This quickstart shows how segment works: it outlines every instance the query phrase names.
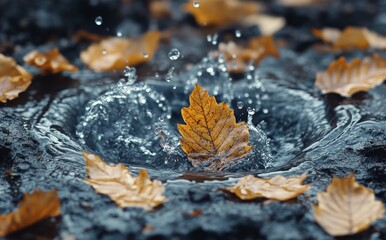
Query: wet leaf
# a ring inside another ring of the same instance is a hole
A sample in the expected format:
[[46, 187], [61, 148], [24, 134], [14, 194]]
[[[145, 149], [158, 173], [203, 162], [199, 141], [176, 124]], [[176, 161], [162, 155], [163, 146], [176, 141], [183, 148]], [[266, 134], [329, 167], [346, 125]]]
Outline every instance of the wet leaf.
[[171, 9], [170, 11], [171, 5], [170, 0], [151, 0], [149, 3], [149, 11], [152, 18], [159, 19], [166, 18], [171, 16]]
[[352, 175], [347, 178], [340, 178], [334, 177], [326, 192], [319, 192], [317, 196], [318, 204], [313, 206], [315, 218], [316, 222], [321, 225], [326, 232], [333, 236], [338, 236], [351, 235], [365, 230], [376, 220], [383, 217], [384, 213], [384, 207], [382, 202], [375, 200], [374, 191], [359, 184], [355, 179], [354, 175]]
[[76, 41], [96, 41], [94, 42], [100, 41], [104, 39], [108, 38], [108, 36], [102, 35], [97, 34], [86, 31], [87, 30], [80, 30], [76, 31], [72, 38]]
[[256, 25], [259, 27], [260, 31], [263, 35], [271, 35], [275, 33], [284, 27], [286, 23], [284, 18], [282, 17], [273, 16], [269, 15], [259, 14], [257, 15], [252, 15], [245, 18], [244, 23], [247, 25]]
[[53, 74], [58, 73], [64, 71], [78, 71], [78, 68], [75, 66], [70, 64], [66, 58], [60, 53], [58, 48], [55, 48], [51, 50], [43, 53], [42, 53], [38, 51], [33, 51], [24, 56], [23, 60], [28, 64], [36, 67], [40, 70], [42, 74]]
[[236, 123], [234, 113], [225, 102], [218, 104], [213, 96], [209, 96], [208, 92], [200, 86], [196, 84], [194, 89], [190, 96], [190, 106], [181, 110], [182, 116], [186, 124], [178, 124], [178, 129], [183, 138], [180, 141], [181, 147], [195, 167], [199, 166], [214, 170], [221, 170], [225, 167], [247, 156], [250, 152], [252, 147], [248, 146], [249, 134], [248, 128], [244, 122], [240, 123]]
[[386, 76], [386, 60], [377, 54], [371, 56], [373, 57], [368, 57], [362, 60], [358, 59], [355, 59], [348, 63], [344, 57], [339, 58], [331, 63], [326, 71], [317, 73], [315, 85], [318, 88], [324, 93], [336, 93], [346, 97], [349, 97], [355, 93], [361, 91], [367, 91], [378, 85], [382, 84]]
[[18, 65], [16, 63], [12, 58], [4, 56], [5, 55], [0, 54], [0, 102], [7, 102], [7, 100], [11, 100], [17, 98], [19, 94], [27, 89], [31, 83], [32, 75], [28, 73], [25, 69]]
[[219, 26], [225, 26], [234, 23], [238, 23], [243, 21], [245, 17], [251, 15], [256, 14], [261, 10], [261, 6], [255, 3], [236, 0], [212, 0], [198, 1], [200, 6], [196, 7], [195, 4], [196, 0], [191, 0], [183, 6], [184, 10], [188, 12], [194, 16], [198, 24], [202, 26], [212, 25]]
[[23, 229], [46, 218], [51, 217], [59, 216], [61, 211], [60, 210], [61, 206], [60, 201], [57, 194], [57, 191], [45, 192], [37, 190], [30, 194], [24, 193], [24, 198], [17, 209], [14, 212], [3, 215], [0, 215], [0, 238], [10, 234]]
[[227, 68], [229, 72], [244, 72], [248, 70], [248, 65], [251, 61], [258, 65], [264, 58], [269, 56], [280, 57], [279, 53], [276, 47], [272, 36], [264, 36], [260, 37], [257, 37], [250, 40], [245, 48], [237, 45], [234, 42], [222, 43], [219, 44], [219, 51], [223, 56], [227, 64]]
[[138, 207], [150, 210], [162, 204], [167, 198], [163, 195], [164, 191], [164, 185], [158, 180], [151, 181], [146, 170], [141, 169], [137, 177], [133, 177], [127, 168], [123, 164], [113, 165], [107, 164], [97, 156], [92, 154], [83, 153], [83, 156], [86, 160], [86, 166], [88, 178], [84, 180], [87, 184], [91, 185], [97, 192], [109, 196], [120, 208], [131, 207]]
[[243, 200], [250, 200], [258, 198], [265, 198], [273, 200], [285, 201], [296, 197], [302, 194], [310, 189], [311, 185], [303, 185], [303, 182], [307, 176], [301, 176], [286, 178], [282, 176], [276, 176], [272, 178], [268, 179], [258, 178], [252, 175], [248, 175], [240, 179], [238, 183], [235, 186], [227, 188], [226, 190], [234, 194], [238, 197]]
[[289, 7], [303, 7], [312, 6], [316, 5], [330, 2], [332, 0], [278, 0], [278, 2], [281, 6], [282, 5]]
[[103, 40], [99, 43], [93, 44], [81, 53], [81, 60], [91, 69], [98, 71], [104, 71], [123, 70], [125, 66], [135, 66], [150, 61], [157, 49], [161, 34], [157, 31], [149, 31], [142, 37], [135, 39], [113, 37]]
[[325, 28], [320, 30], [316, 29], [313, 29], [313, 34], [321, 39], [326, 42], [331, 43], [333, 47], [345, 50], [356, 49], [366, 49], [371, 48], [382, 49], [386, 49], [386, 37], [380, 35], [365, 28], [357, 27], [347, 27], [342, 31], [332, 28]]

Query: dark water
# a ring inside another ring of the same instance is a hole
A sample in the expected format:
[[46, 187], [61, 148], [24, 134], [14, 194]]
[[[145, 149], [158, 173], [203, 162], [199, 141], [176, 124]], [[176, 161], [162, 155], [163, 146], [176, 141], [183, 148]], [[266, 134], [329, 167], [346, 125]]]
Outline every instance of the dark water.
[[[355, 3], [351, 12], [343, 11], [346, 1], [337, 1], [328, 8], [313, 8], [306, 10], [287, 9], [271, 3], [270, 12], [285, 16], [289, 24], [276, 35], [288, 41], [288, 45], [280, 49], [281, 59], [267, 59], [257, 69], [252, 67], [244, 76], [229, 76], [221, 59], [207, 58], [207, 50], [217, 47], [207, 42], [206, 33], [199, 32], [189, 18], [176, 14], [175, 20], [180, 25], [172, 42], [163, 43], [153, 61], [137, 68], [138, 78], [134, 85], [121, 73], [94, 73], [81, 66], [81, 72], [36, 77], [30, 89], [14, 101], [0, 106], [0, 213], [6, 213], [15, 208], [23, 193], [37, 189], [58, 189], [62, 205], [62, 217], [53, 222], [43, 222], [15, 236], [15, 239], [41, 236], [62, 238], [75, 235], [77, 239], [244, 239], [331, 239], [313, 220], [311, 205], [318, 191], [323, 190], [333, 175], [345, 176], [354, 171], [358, 180], [375, 191], [377, 197], [386, 202], [385, 172], [386, 140], [386, 88], [384, 84], [366, 93], [358, 93], [348, 100], [333, 94], [323, 95], [313, 87], [316, 72], [324, 70], [331, 61], [341, 55], [319, 52], [311, 47], [316, 42], [304, 26], [298, 26], [305, 20], [314, 27], [321, 24], [339, 27], [344, 23], [368, 26], [382, 33], [386, 17], [382, 11], [384, 7], [381, 1]], [[180, 109], [189, 105], [189, 95], [195, 83], [199, 83], [220, 101], [225, 101], [234, 109], [237, 121], [247, 121], [251, 135], [250, 142], [254, 149], [251, 155], [222, 172], [209, 172], [192, 166], [179, 146], [180, 136], [175, 125], [182, 122]], [[152, 178], [163, 180], [166, 185], [167, 202], [157, 210], [150, 212], [132, 208], [118, 209], [108, 197], [100, 195], [82, 181], [85, 176], [84, 159], [80, 156], [83, 151], [98, 153], [106, 162], [126, 164], [135, 174], [141, 168], [147, 168]], [[9, 42], [22, 44], [21, 50], [15, 51], [16, 46], [5, 49], [17, 59], [36, 46], [43, 49], [58, 45], [73, 63], [81, 65], [77, 54], [84, 46], [69, 39], [63, 29], [69, 32], [79, 23], [91, 22], [93, 30], [95, 16], [78, 15], [63, 27], [62, 17], [67, 16], [66, 7], [59, 5], [51, 15], [47, 12], [52, 6], [44, 0], [40, 8], [49, 20], [40, 21], [43, 16], [35, 10], [28, 13], [25, 19], [36, 18], [34, 29], [57, 30], [57, 40], [47, 43], [27, 30], [8, 13], [4, 13], [0, 38]], [[277, 174], [288, 176], [308, 173], [307, 181], [314, 187], [294, 202], [263, 204], [259, 201], [242, 202], [218, 190], [235, 183], [239, 177], [252, 174], [268, 177]], [[146, 30], [148, 23], [139, 20], [143, 14], [141, 4], [136, 4], [138, 10], [132, 19], [122, 20], [119, 16], [105, 19], [109, 25], [121, 30], [132, 28], [127, 35]], [[88, 7], [99, 13], [117, 11], [120, 1], [104, 2], [94, 5], [87, 1], [69, 1], [67, 6], [78, 6], [73, 10], [78, 14]], [[386, 235], [385, 218], [376, 222], [375, 227], [355, 237], [359, 239], [383, 239]], [[172, 62], [167, 55], [172, 47], [178, 48], [183, 56]], [[369, 52], [352, 51], [341, 54], [350, 58], [367, 56]], [[241, 29], [244, 39], [259, 33], [256, 29]], [[217, 33], [219, 40], [234, 28]], [[197, 208], [204, 212], [196, 218], [191, 215]], [[143, 227], [152, 225], [153, 231], [143, 232]], [[15, 15], [20, 13], [21, 9], [12, 8]], [[186, 69], [186, 63], [193, 64], [192, 68]], [[29, 42], [31, 46], [24, 46], [23, 42]], [[173, 74], [167, 76], [173, 67]]]

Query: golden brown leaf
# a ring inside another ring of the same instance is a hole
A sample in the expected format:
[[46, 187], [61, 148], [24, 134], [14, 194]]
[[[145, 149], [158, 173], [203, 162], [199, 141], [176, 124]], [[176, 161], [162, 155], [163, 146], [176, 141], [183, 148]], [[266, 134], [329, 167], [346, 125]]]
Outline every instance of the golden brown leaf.
[[317, 73], [315, 85], [318, 88], [324, 93], [336, 93], [348, 97], [359, 91], [367, 91], [380, 84], [386, 79], [386, 60], [377, 54], [375, 54], [370, 58], [366, 58], [362, 60], [359, 59], [355, 59], [348, 63], [346, 63], [346, 59], [342, 57], [332, 62], [326, 71]]
[[86, 160], [87, 175], [90, 177], [84, 180], [87, 184], [91, 185], [97, 192], [109, 196], [120, 208], [131, 207], [139, 207], [150, 210], [162, 204], [167, 198], [163, 195], [165, 186], [158, 180], [151, 181], [146, 170], [141, 169], [137, 177], [133, 177], [127, 168], [123, 164], [113, 165], [107, 164], [97, 156], [92, 154], [83, 153], [83, 156]]
[[268, 179], [257, 178], [252, 175], [248, 175], [240, 179], [238, 183], [235, 186], [227, 188], [226, 190], [233, 193], [241, 199], [244, 200], [250, 200], [258, 198], [265, 198], [273, 200], [285, 201], [296, 197], [309, 190], [311, 186], [302, 184], [306, 177], [305, 175], [301, 176], [286, 178], [282, 176], [276, 176], [272, 178]]
[[259, 28], [260, 32], [264, 35], [272, 35], [285, 26], [285, 19], [282, 17], [273, 16], [269, 15], [259, 14], [257, 15], [252, 15], [245, 18], [244, 23], [248, 25], [257, 25]]
[[72, 37], [74, 40], [79, 42], [80, 41], [100, 41], [104, 39], [108, 38], [108, 36], [102, 35], [97, 34], [86, 31], [81, 29], [76, 32], [75, 33]]
[[170, 3], [171, 5], [170, 0], [151, 0], [149, 3], [149, 11], [152, 18], [160, 19], [162, 18], [166, 18], [171, 16]]
[[7, 100], [11, 100], [17, 98], [19, 94], [27, 89], [31, 83], [32, 75], [28, 73], [25, 69], [18, 65], [16, 63], [12, 58], [4, 56], [5, 55], [0, 54], [0, 102], [6, 102]]
[[356, 27], [347, 27], [342, 31], [332, 28], [325, 28], [320, 30], [316, 29], [313, 29], [313, 34], [321, 39], [326, 42], [331, 43], [333, 47], [346, 50], [353, 49], [364, 49], [373, 48], [382, 49], [386, 49], [386, 38], [376, 33], [371, 31], [366, 28]]
[[326, 192], [320, 192], [317, 194], [318, 204], [313, 206], [315, 218], [316, 222], [321, 225], [326, 232], [333, 236], [338, 236], [351, 235], [365, 230], [376, 220], [383, 217], [384, 213], [384, 207], [382, 202], [375, 200], [374, 192], [370, 189], [358, 183], [353, 175], [352, 175], [347, 178], [340, 178], [334, 177]]
[[58, 48], [55, 48], [51, 50], [43, 53], [42, 53], [38, 51], [33, 51], [24, 56], [23, 60], [28, 64], [36, 67], [44, 74], [53, 74], [58, 73], [64, 71], [78, 71], [78, 68], [75, 66], [70, 64], [66, 58], [60, 53]]
[[198, 1], [200, 6], [195, 7], [196, 0], [189, 0], [183, 7], [185, 11], [191, 13], [195, 18], [198, 24], [205, 26], [209, 25], [222, 26], [229, 25], [229, 24], [242, 22], [246, 16], [251, 15], [258, 13], [261, 7], [255, 3], [236, 0], [204, 0]]
[[113, 37], [103, 40], [99, 43], [92, 44], [90, 47], [81, 53], [81, 58], [84, 63], [87, 64], [90, 69], [97, 71], [103, 71], [122, 70], [126, 66], [133, 66], [150, 61], [157, 49], [161, 34], [157, 31], [149, 31], [143, 37], [136, 39]]
[[57, 194], [57, 191], [45, 192], [37, 190], [30, 194], [24, 193], [24, 198], [17, 209], [14, 212], [3, 215], [0, 215], [0, 237], [3, 237], [7, 235], [15, 232], [25, 228], [37, 222], [46, 218], [51, 217], [59, 216], [61, 211], [60, 210], [61, 206], [60, 201]]
[[236, 123], [234, 113], [225, 102], [218, 104], [213, 96], [209, 96], [208, 92], [200, 86], [196, 84], [194, 89], [190, 96], [190, 106], [181, 110], [182, 116], [186, 124], [178, 124], [178, 129], [183, 138], [180, 141], [181, 146], [194, 166], [203, 166], [209, 169], [221, 170], [225, 167], [242, 158], [247, 156], [250, 152], [252, 147], [248, 146], [249, 134], [248, 128], [244, 122], [240, 123]]
[[219, 44], [219, 51], [223, 56], [227, 64], [228, 72], [246, 72], [248, 65], [252, 60], [256, 64], [258, 64], [265, 58], [269, 56], [280, 57], [279, 53], [274, 43], [272, 36], [263, 36], [251, 39], [246, 47], [244, 48], [237, 46], [234, 42], [222, 43]]

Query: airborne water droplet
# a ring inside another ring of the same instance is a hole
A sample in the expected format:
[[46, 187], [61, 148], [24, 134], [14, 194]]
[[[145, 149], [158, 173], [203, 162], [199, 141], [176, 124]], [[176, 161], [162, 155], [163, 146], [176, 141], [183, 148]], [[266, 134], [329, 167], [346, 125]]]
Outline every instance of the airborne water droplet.
[[237, 102], [237, 105], [238, 109], [242, 109], [244, 105], [245, 104], [241, 101]]
[[178, 49], [174, 48], [168, 53], [168, 55], [169, 59], [175, 61], [173, 60], [177, 60], [180, 56], [180, 53]]
[[193, 4], [194, 7], [197, 8], [201, 5], [200, 4], [198, 1], [194, 1]]
[[148, 58], [149, 56], [150, 55], [146, 52], [143, 53], [144, 58]]
[[165, 77], [165, 79], [167, 82], [171, 82], [169, 81], [173, 80], [173, 73], [175, 69], [174, 67], [171, 67], [168, 71]]
[[103, 22], [103, 18], [100, 16], [99, 16], [95, 18], [95, 22], [97, 26], [98, 24], [98, 26], [102, 24]]
[[101, 55], [106, 55], [107, 53], [107, 52], [104, 48], [101, 53], [103, 54]]
[[236, 30], [235, 32], [235, 36], [239, 38], [241, 37], [241, 31], [240, 30]]

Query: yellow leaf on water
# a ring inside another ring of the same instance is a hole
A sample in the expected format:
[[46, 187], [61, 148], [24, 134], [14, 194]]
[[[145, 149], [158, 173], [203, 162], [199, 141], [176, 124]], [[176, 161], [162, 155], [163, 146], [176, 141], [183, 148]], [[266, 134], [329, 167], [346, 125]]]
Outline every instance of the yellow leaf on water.
[[109, 196], [120, 208], [131, 207], [138, 207], [150, 210], [162, 204], [167, 198], [163, 195], [164, 191], [164, 185], [158, 180], [151, 181], [149, 176], [146, 170], [141, 169], [137, 177], [132, 176], [128, 169], [123, 164], [113, 165], [106, 164], [101, 158], [93, 154], [83, 153], [83, 156], [86, 160], [86, 169], [89, 178], [84, 180], [87, 184], [91, 185], [97, 192]]
[[240, 179], [238, 183], [235, 186], [224, 189], [234, 194], [238, 197], [243, 200], [250, 200], [258, 198], [265, 198], [273, 200], [285, 201], [294, 198], [310, 189], [311, 185], [303, 185], [303, 182], [307, 176], [301, 176], [286, 178], [282, 176], [276, 176], [272, 178], [268, 179], [258, 178], [252, 175], [248, 175]]
[[42, 53], [38, 51], [33, 51], [24, 56], [24, 61], [28, 64], [36, 67], [40, 69], [41, 73], [46, 74], [53, 74], [58, 73], [64, 71], [78, 71], [78, 68], [75, 66], [70, 64], [66, 58], [60, 53], [58, 48], [55, 48], [51, 50], [43, 53]]
[[150, 61], [157, 50], [161, 34], [157, 31], [150, 31], [138, 39], [134, 39], [115, 37], [108, 38], [98, 43], [93, 44], [81, 53], [81, 60], [91, 69], [98, 71], [104, 71], [123, 70], [125, 66], [135, 66]]
[[351, 235], [365, 230], [375, 221], [384, 216], [384, 206], [382, 202], [375, 200], [374, 191], [363, 186], [358, 183], [353, 175], [352, 175], [347, 178], [340, 178], [334, 177], [326, 192], [319, 192], [317, 196], [318, 204], [313, 206], [315, 218], [316, 222], [323, 227], [324, 230], [333, 236], [338, 236]]
[[209, 96], [208, 92], [200, 86], [196, 84], [194, 89], [190, 96], [190, 106], [181, 110], [182, 116], [186, 124], [178, 124], [178, 129], [183, 138], [180, 141], [181, 146], [194, 166], [202, 166], [208, 169], [217, 170], [221, 170], [225, 167], [247, 156], [251, 151], [252, 146], [248, 146], [249, 134], [248, 127], [244, 122], [240, 123], [236, 123], [234, 113], [225, 102], [218, 104], [213, 96]]
[[269, 56], [279, 57], [280, 55], [276, 47], [272, 36], [264, 36], [260, 37], [253, 38], [249, 40], [248, 45], [244, 48], [235, 44], [234, 42], [222, 43], [219, 44], [219, 51], [223, 56], [226, 62], [228, 71], [231, 72], [244, 72], [248, 70], [248, 66], [251, 61], [257, 65], [264, 59]]
[[[225, 26], [234, 23], [242, 22], [246, 16], [258, 13], [261, 8], [258, 4], [255, 3], [236, 0], [205, 0], [199, 1], [194, 0], [190, 0], [183, 6], [184, 10], [192, 14], [195, 18], [198, 24], [202, 26], [212, 25], [219, 26]], [[196, 5], [197, 1], [199, 4], [199, 6]]]
[[28, 73], [25, 69], [18, 65], [16, 63], [12, 58], [4, 56], [5, 55], [0, 54], [0, 102], [7, 102], [7, 100], [11, 100], [17, 98], [19, 94], [27, 89], [31, 83], [32, 75]]
[[386, 76], [386, 60], [377, 54], [375, 54], [370, 58], [366, 58], [362, 60], [358, 59], [355, 59], [348, 63], [344, 57], [339, 58], [331, 63], [326, 71], [317, 73], [315, 85], [318, 88], [324, 93], [336, 93], [346, 97], [349, 97], [355, 93], [361, 91], [367, 91], [378, 85], [382, 84]]
[[360, 27], [347, 27], [342, 31], [334, 28], [314, 29], [312, 30], [313, 34], [321, 39], [326, 42], [331, 43], [333, 47], [346, 50], [355, 49], [366, 49], [371, 48], [382, 49], [386, 49], [386, 37], [382, 36], [377, 33], [371, 31], [366, 28]]
[[51, 217], [59, 216], [61, 212], [61, 204], [56, 191], [49, 192], [45, 192], [37, 190], [30, 194], [24, 194], [24, 198], [17, 209], [14, 212], [3, 215], [0, 215], [0, 237], [3, 237], [7, 235], [23, 229], [34, 224], [35, 223], [46, 218]]

